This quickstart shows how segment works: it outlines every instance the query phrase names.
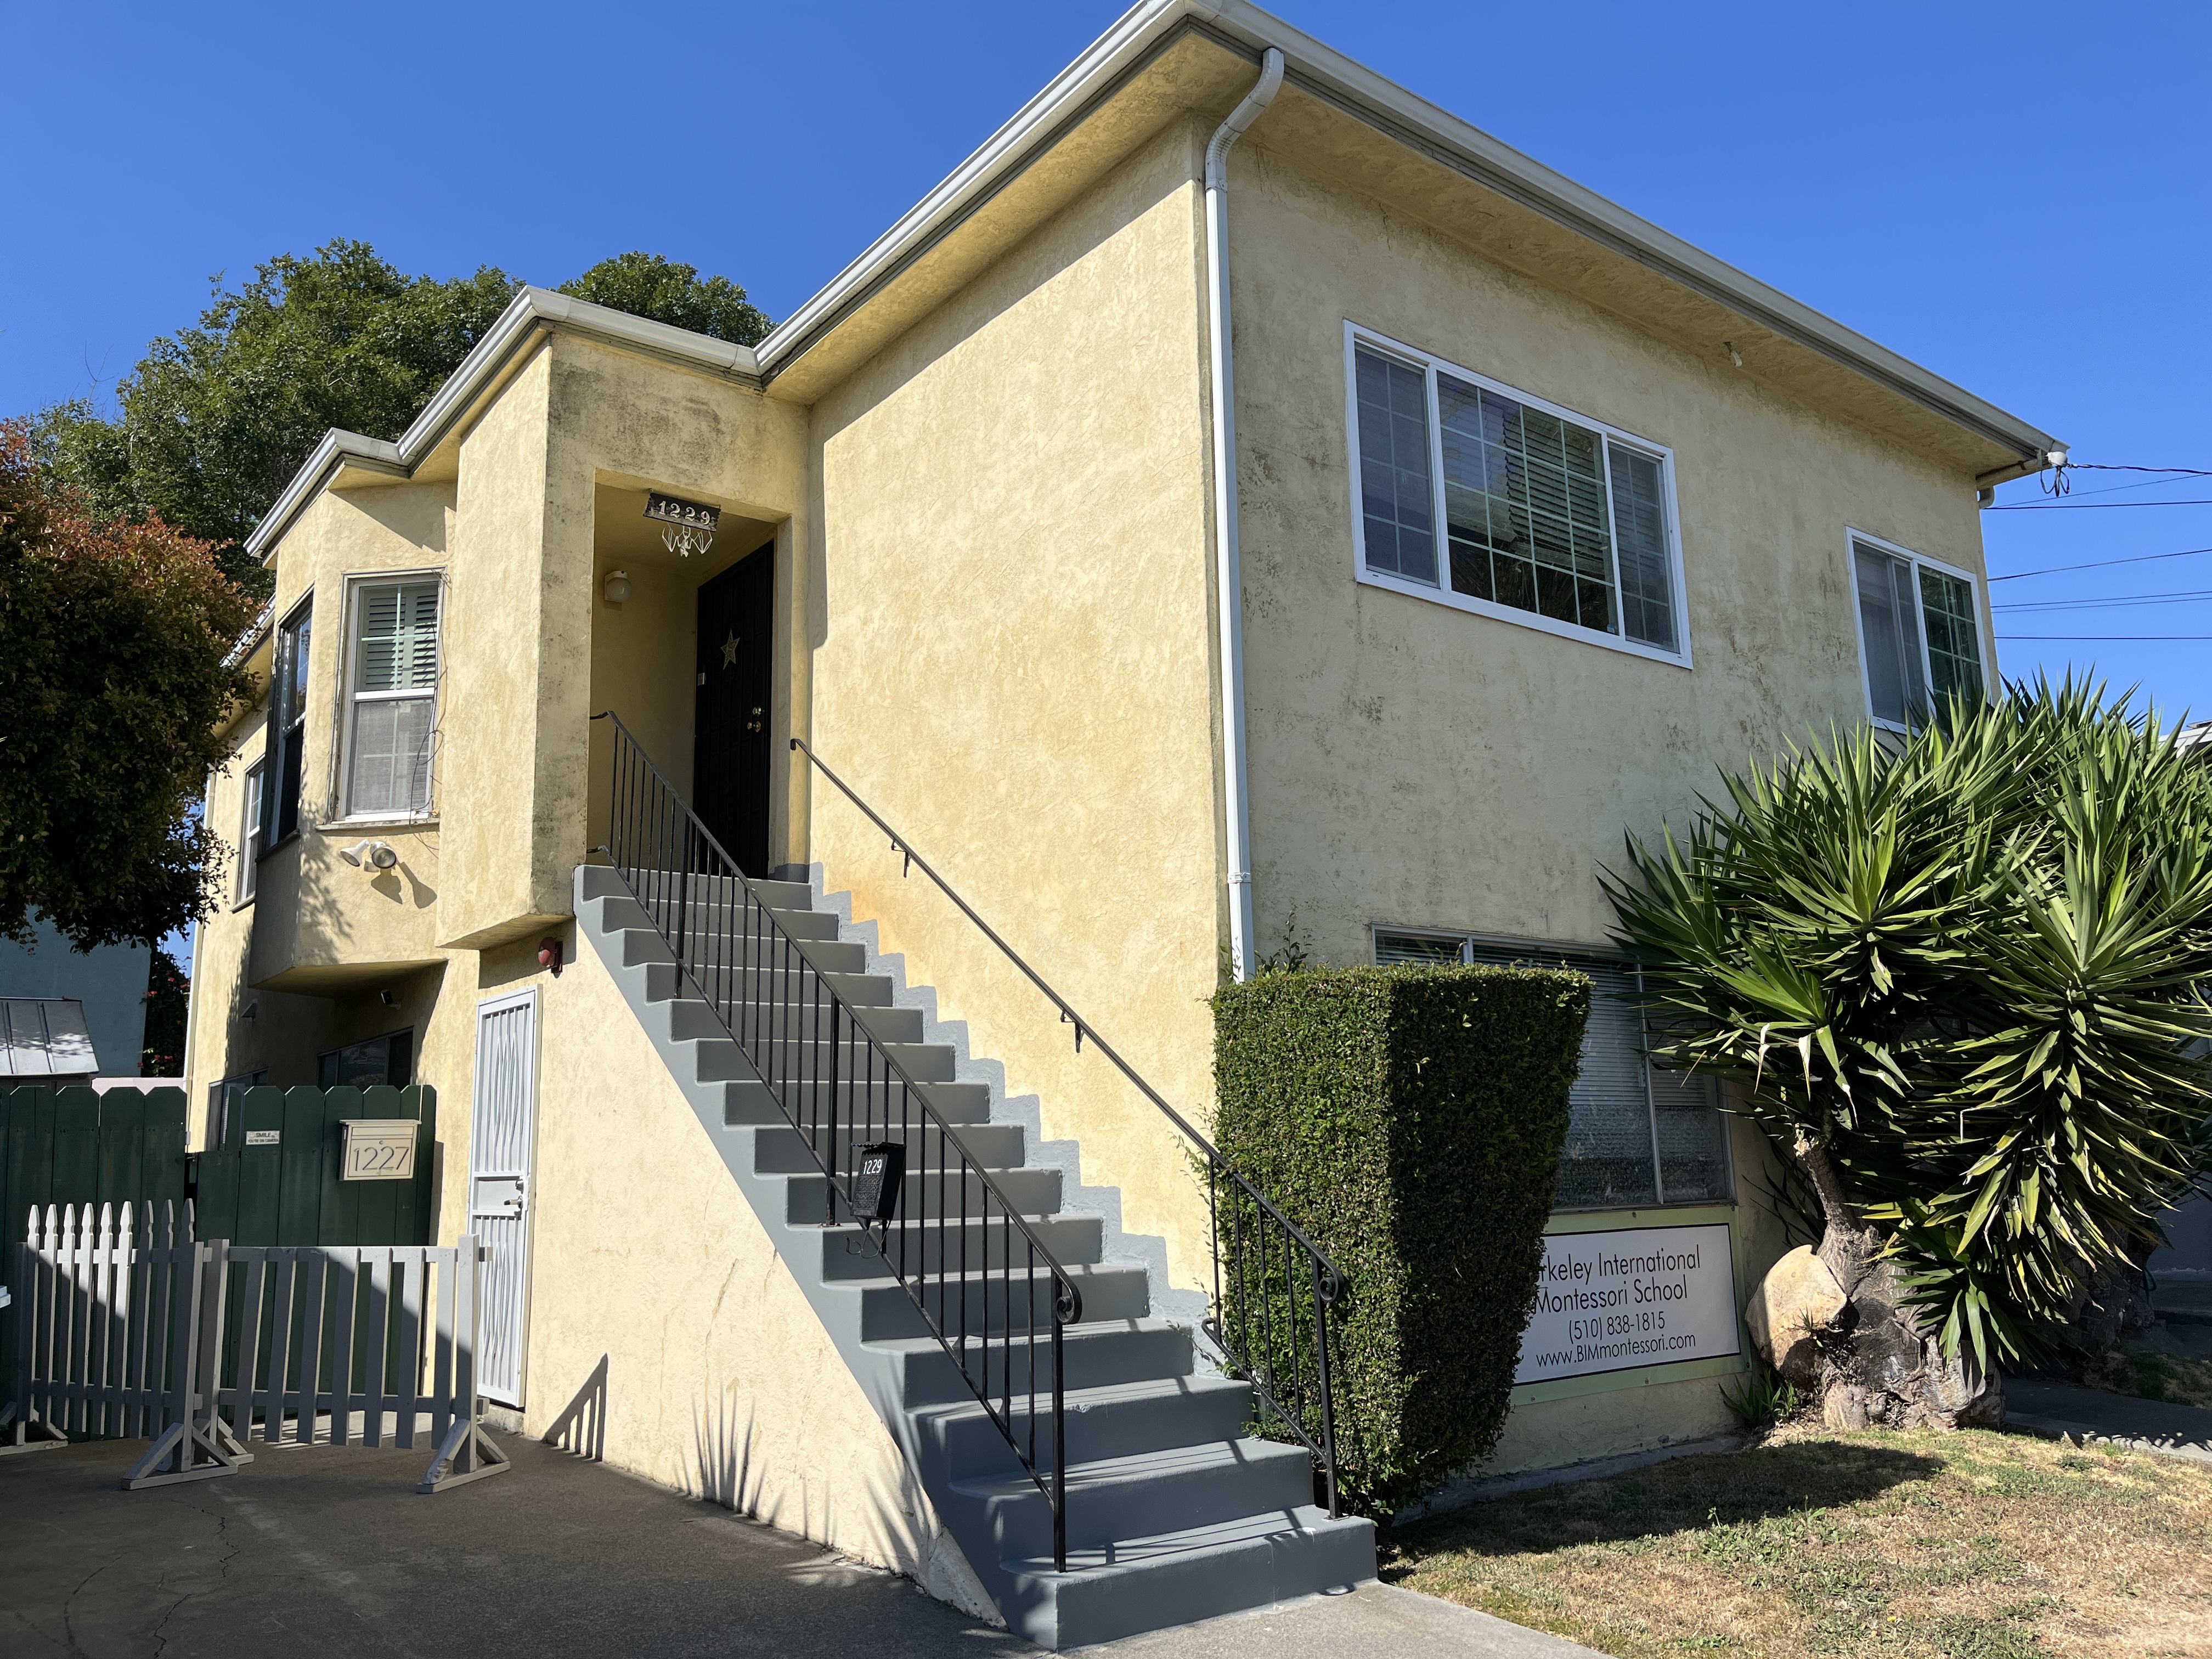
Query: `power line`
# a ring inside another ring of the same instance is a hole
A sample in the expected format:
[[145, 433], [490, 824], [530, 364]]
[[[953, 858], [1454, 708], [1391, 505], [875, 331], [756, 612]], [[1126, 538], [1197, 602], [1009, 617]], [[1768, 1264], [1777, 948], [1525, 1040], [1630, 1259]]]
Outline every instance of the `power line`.
[[1992, 583], [2065, 572], [2212, 553], [2212, 546], [2148, 556], [2133, 556], [2118, 559], [2058, 567], [2051, 567], [2004, 575], [1990, 576], [1986, 579]]
[[2128, 465], [2080, 463], [2068, 462], [2067, 471], [2108, 471], [2212, 477], [2212, 470], [2182, 467], [2152, 467]]
[[1992, 609], [2011, 611], [2042, 611], [2091, 608], [2107, 608], [2161, 604], [2203, 602], [2212, 600], [2212, 589], [2130, 596], [2112, 596], [2068, 601], [2015, 602], [1992, 605]]
[[2080, 502], [2063, 501], [2016, 503], [1994, 506], [1983, 509], [1987, 512], [2058, 510], [2117, 510], [2129, 508], [2212, 506], [2212, 499], [2191, 499], [2182, 501], [2120, 503]]

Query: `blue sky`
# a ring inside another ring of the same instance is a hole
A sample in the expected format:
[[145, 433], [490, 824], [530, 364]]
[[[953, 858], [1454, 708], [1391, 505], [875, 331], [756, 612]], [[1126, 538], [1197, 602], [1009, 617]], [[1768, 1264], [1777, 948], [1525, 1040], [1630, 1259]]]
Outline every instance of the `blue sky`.
[[[780, 318], [837, 270], [1112, 21], [1113, 4], [511, 6], [23, 6], [10, 16], [11, 100], [19, 152], [0, 233], [0, 413], [108, 390], [155, 337], [191, 320], [214, 274], [339, 236], [366, 238], [403, 268], [447, 276], [489, 262], [536, 283], [560, 282], [605, 254], [642, 246], [733, 277]], [[2201, 118], [2212, 8], [2148, 4], [2109, 12], [2032, 4], [1520, 8], [1369, 0], [1358, 6], [1282, 3], [1287, 19], [1612, 198], [2067, 440], [2081, 462], [2212, 468], [2204, 300], [2212, 205]], [[1993, 575], [2118, 558], [2142, 561], [1996, 584], [1999, 604], [2212, 592], [2212, 556], [2142, 559], [2212, 544], [2212, 507], [2100, 504], [2212, 498], [2212, 477], [2090, 495], [2141, 477], [2082, 472], [2068, 508], [2043, 512], [2034, 483], [2009, 485], [1985, 525]], [[2093, 663], [2111, 679], [2212, 714], [2212, 640], [2144, 642], [2143, 635], [2212, 635], [2212, 603], [2162, 597], [2142, 606], [1998, 612], [2006, 673]]]

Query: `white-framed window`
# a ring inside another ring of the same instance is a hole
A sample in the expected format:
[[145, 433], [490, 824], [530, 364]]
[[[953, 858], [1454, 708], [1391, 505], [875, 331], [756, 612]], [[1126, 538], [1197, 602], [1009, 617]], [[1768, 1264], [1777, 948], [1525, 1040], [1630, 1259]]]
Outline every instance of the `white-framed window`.
[[350, 583], [343, 817], [382, 818], [425, 817], [430, 811], [441, 659], [441, 583], [434, 573], [394, 578], [356, 578]]
[[252, 764], [244, 775], [242, 792], [242, 811], [237, 902], [241, 904], [254, 896], [258, 883], [258, 861], [264, 845], [265, 823], [264, 813], [264, 785], [267, 774], [267, 756]]
[[1936, 703], [1954, 696], [1978, 702], [1987, 696], [1978, 582], [1972, 575], [1861, 532], [1850, 531], [1848, 543], [1869, 714], [1877, 724], [1902, 732], [1923, 722]]
[[1691, 660], [1670, 450], [1348, 323], [1346, 328], [1347, 406], [1354, 470], [1354, 538], [1359, 580], [1453, 607], [1687, 667]]
[[1734, 1191], [1727, 1125], [1716, 1082], [1708, 1077], [1652, 1066], [1637, 969], [1620, 960], [1485, 940], [1477, 935], [1377, 928], [1373, 936], [1377, 965], [1455, 963], [1571, 968], [1588, 975], [1595, 983], [1591, 1010], [1582, 1047], [1580, 1073], [1571, 1091], [1571, 1119], [1559, 1164], [1554, 1211], [1604, 1211], [1730, 1202]]

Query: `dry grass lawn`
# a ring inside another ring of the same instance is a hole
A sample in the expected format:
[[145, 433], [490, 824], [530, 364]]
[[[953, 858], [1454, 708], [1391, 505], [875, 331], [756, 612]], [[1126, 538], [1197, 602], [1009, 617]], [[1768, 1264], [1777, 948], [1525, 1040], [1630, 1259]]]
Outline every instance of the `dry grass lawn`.
[[1385, 1578], [1632, 1659], [1711, 1653], [1773, 1659], [1814, 1656], [1901, 1656], [1914, 1659], [2027, 1659], [2027, 1656], [2212, 1656], [2212, 1467], [2185, 1460], [1981, 1431], [1847, 1433], [1786, 1425], [1758, 1448], [1731, 1455], [1686, 1458], [1614, 1478], [1522, 1494], [1402, 1529]]

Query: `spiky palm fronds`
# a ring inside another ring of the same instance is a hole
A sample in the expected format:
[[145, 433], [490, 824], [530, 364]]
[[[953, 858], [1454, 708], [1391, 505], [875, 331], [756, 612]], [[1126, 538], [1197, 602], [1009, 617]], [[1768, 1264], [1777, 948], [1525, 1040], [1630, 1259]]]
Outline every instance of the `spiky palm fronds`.
[[2082, 1272], [2155, 1242], [2158, 1215], [2207, 1155], [2206, 1045], [2212, 1027], [2212, 767], [2175, 749], [2151, 716], [2071, 683], [2018, 687], [1997, 706], [1955, 708], [1904, 741], [1863, 731], [1729, 780], [1726, 802], [1708, 801], [1682, 841], [1669, 830], [1655, 848], [1631, 838], [1626, 878], [1607, 879], [1625, 944], [1644, 965], [1659, 1063], [1731, 1075], [1748, 1086], [1751, 1109], [1788, 1146], [1812, 1146], [1832, 1164], [1860, 1221], [1884, 1230], [1950, 1353], [1970, 1351], [1981, 1364], [2021, 1353], [2037, 1324], [2060, 1316]]

